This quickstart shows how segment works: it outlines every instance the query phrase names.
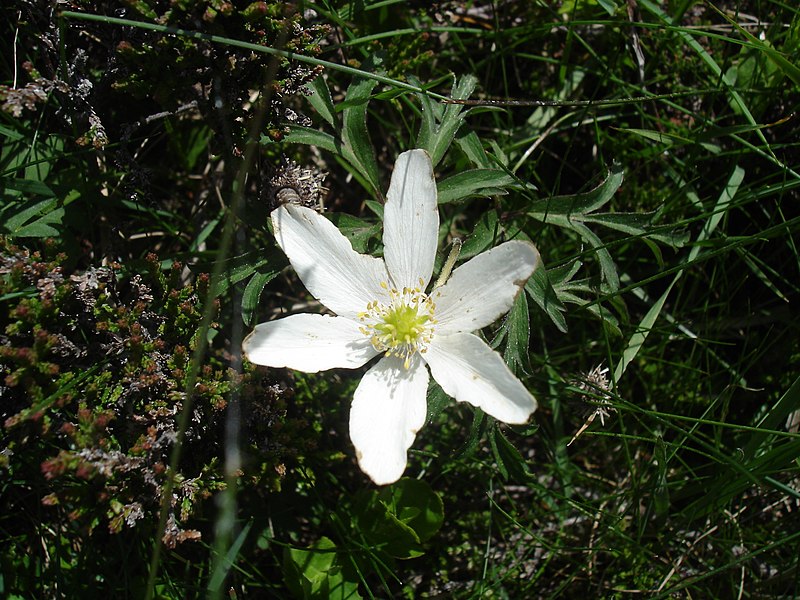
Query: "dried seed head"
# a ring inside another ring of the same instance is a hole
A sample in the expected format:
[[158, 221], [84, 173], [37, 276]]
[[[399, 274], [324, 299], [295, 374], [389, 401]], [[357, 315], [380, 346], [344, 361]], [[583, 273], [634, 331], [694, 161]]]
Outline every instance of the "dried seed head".
[[591, 424], [596, 418], [600, 416], [601, 426], [605, 426], [605, 419], [610, 417], [610, 413], [617, 412], [611, 403], [611, 383], [607, 376], [609, 369], [600, 364], [587, 373], [583, 374], [580, 378], [569, 382], [584, 392], [579, 398], [586, 403], [594, 403], [594, 406], [583, 425], [576, 433], [567, 445], [571, 445]]
[[298, 166], [295, 162], [284, 157], [280, 166], [275, 169], [269, 181], [268, 188], [269, 200], [271, 209], [283, 204], [292, 203], [311, 208], [321, 212], [324, 207], [324, 200], [328, 190], [322, 184], [328, 174], [314, 167], [307, 168]]

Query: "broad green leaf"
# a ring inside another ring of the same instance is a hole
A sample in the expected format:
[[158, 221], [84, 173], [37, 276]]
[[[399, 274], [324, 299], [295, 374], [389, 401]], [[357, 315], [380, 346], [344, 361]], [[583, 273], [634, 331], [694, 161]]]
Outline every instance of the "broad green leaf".
[[379, 498], [396, 517], [414, 530], [418, 538], [422, 542], [429, 540], [440, 528], [444, 519], [444, 510], [441, 497], [425, 481], [404, 477], [395, 483], [382, 489], [379, 494]]
[[10, 235], [17, 237], [26, 237], [35, 238], [54, 237], [59, 235], [60, 231], [51, 225], [60, 225], [65, 213], [65, 208], [57, 208], [31, 223], [17, 230]]
[[420, 556], [425, 552], [421, 544], [431, 538], [441, 526], [444, 518], [443, 505], [440, 497], [424, 481], [408, 478], [402, 478], [393, 484], [385, 487], [379, 491], [373, 490], [363, 492], [357, 501], [354, 512], [357, 525], [361, 533], [374, 549], [396, 558], [411, 558]]
[[396, 515], [396, 508], [389, 508], [380, 498], [377, 491], [364, 492], [357, 500], [354, 510], [355, 522], [362, 535], [368, 542], [374, 551], [385, 553], [388, 557], [401, 558], [412, 558], [422, 556], [424, 552], [419, 536], [410, 525], [404, 522]]
[[1, 226], [7, 235], [15, 237], [26, 237], [37, 238], [58, 236], [59, 232], [53, 225], [60, 225], [65, 214], [65, 208], [57, 207], [58, 202], [54, 197], [46, 200], [15, 203], [6, 208], [0, 215], [3, 221]]
[[438, 183], [438, 202], [442, 204], [475, 196], [503, 195], [507, 193], [505, 189], [515, 183], [515, 179], [504, 171], [497, 169], [474, 169], [461, 172], [443, 180]]
[[358, 594], [356, 582], [346, 580], [337, 560], [336, 546], [332, 540], [324, 536], [307, 549], [288, 548], [284, 549], [283, 566], [284, 582], [295, 597], [305, 600], [358, 600], [362, 597]]

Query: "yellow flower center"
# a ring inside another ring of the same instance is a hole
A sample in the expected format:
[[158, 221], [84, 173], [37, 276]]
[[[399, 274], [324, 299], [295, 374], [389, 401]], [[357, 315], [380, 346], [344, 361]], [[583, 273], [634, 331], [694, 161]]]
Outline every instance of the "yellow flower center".
[[377, 300], [367, 304], [366, 311], [358, 314], [359, 319], [364, 325], [361, 329], [362, 333], [370, 337], [371, 344], [379, 351], [389, 356], [403, 357], [405, 369], [409, 368], [412, 356], [417, 352], [424, 353], [431, 340], [436, 322], [434, 315], [436, 307], [431, 298], [421, 290], [424, 281], [420, 280], [420, 286], [412, 289], [405, 288], [401, 291], [391, 288], [385, 282], [380, 285], [389, 292], [388, 304]]

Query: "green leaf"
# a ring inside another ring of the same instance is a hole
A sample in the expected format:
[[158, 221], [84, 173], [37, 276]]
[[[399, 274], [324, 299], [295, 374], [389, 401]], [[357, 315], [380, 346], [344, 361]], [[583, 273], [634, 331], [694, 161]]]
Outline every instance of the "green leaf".
[[58, 208], [43, 216], [39, 219], [19, 229], [11, 235], [15, 237], [43, 238], [48, 237], [54, 237], [60, 234], [59, 230], [51, 226], [52, 224], [60, 225], [65, 213], [65, 209]]
[[711, 7], [741, 33], [750, 43], [754, 47], [759, 51], [763, 53], [788, 77], [797, 85], [800, 85], [800, 67], [790, 61], [780, 52], [765, 42], [753, 35], [728, 15], [712, 5]]
[[528, 214], [532, 217], [543, 222], [569, 227], [572, 220], [580, 218], [604, 206], [613, 196], [622, 184], [625, 175], [620, 165], [615, 164], [608, 172], [603, 182], [598, 186], [588, 192], [567, 196], [558, 196], [534, 202], [531, 207]]
[[673, 145], [674, 143], [685, 144], [691, 144], [693, 140], [676, 135], [660, 131], [631, 128], [618, 128], [618, 130], [626, 133], [630, 133], [648, 140], [667, 145]]
[[431, 423], [444, 409], [451, 400], [450, 398], [435, 381], [431, 381], [428, 389], [426, 398], [427, 410], [426, 423]]
[[473, 164], [479, 168], [491, 168], [492, 165], [487, 155], [477, 134], [473, 131], [466, 128], [461, 128], [457, 133], [455, 139], [455, 143]]
[[[381, 196], [381, 188], [378, 173], [378, 168], [367, 125], [367, 110], [372, 91], [378, 82], [373, 79], [360, 77], [355, 79], [348, 88], [345, 99], [345, 108], [343, 112], [342, 145], [341, 156], [346, 160], [364, 176], [377, 196]], [[383, 59], [378, 55], [372, 55], [362, 66], [364, 70], [373, 71], [379, 70]]]
[[252, 522], [246, 524], [239, 533], [236, 538], [227, 550], [225, 557], [218, 562], [210, 579], [208, 585], [208, 591], [212, 597], [219, 592], [236, 560], [237, 557], [249, 533], [252, 526]]
[[499, 471], [504, 480], [521, 481], [525, 481], [530, 473], [530, 471], [525, 460], [517, 449], [503, 434], [497, 426], [491, 429], [489, 437], [491, 448], [492, 446], [493, 455]]
[[634, 333], [630, 337], [622, 355], [621, 359], [616, 366], [614, 373], [614, 381], [618, 384], [631, 361], [637, 356], [654, 325], [672, 288], [678, 279], [676, 277], [670, 284], [661, 296], [650, 308], [645, 315]]
[[[434, 167], [441, 161], [454, 139], [463, 122], [466, 113], [462, 104], [450, 103], [442, 105], [437, 103], [424, 94], [417, 94], [422, 108], [422, 119], [416, 142], [416, 147], [425, 149], [431, 157]], [[460, 100], [468, 99], [477, 85], [477, 78], [471, 75], [466, 75], [454, 85], [451, 94], [451, 98]], [[419, 86], [419, 82], [412, 79], [412, 83]]]
[[368, 253], [368, 246], [371, 239], [379, 237], [382, 229], [381, 224], [364, 220], [344, 213], [338, 213], [331, 216], [331, 220], [344, 235], [350, 240], [351, 244], [356, 251], [360, 253]]
[[331, 125], [338, 133], [339, 128], [331, 95], [325, 79], [321, 74], [315, 78], [308, 86], [313, 92], [307, 99], [321, 117]]
[[397, 517], [380, 499], [377, 492], [373, 491], [371, 493], [358, 499], [354, 512], [357, 526], [364, 538], [375, 552], [383, 553], [388, 557], [400, 558], [404, 559], [418, 557], [424, 554], [419, 537], [413, 529]]
[[357, 583], [347, 580], [337, 560], [336, 546], [332, 540], [324, 536], [306, 549], [288, 548], [284, 549], [283, 566], [284, 581], [292, 594], [305, 600], [359, 600], [361, 597], [357, 589]]
[[[9, 232], [13, 232], [19, 229], [32, 218], [53, 208], [58, 202], [54, 199], [49, 199], [38, 201], [31, 201], [24, 203], [15, 203], [4, 209], [2, 213], [3, 221], [2, 226], [5, 231]], [[16, 212], [11, 211], [16, 210]]]
[[433, 536], [441, 527], [444, 517], [443, 505], [440, 497], [424, 481], [408, 478], [403, 478], [393, 484], [378, 491], [372, 490], [363, 493], [357, 500], [354, 512], [356, 523], [363, 536], [375, 550], [383, 552], [392, 557], [404, 559], [421, 556], [424, 552], [422, 544]]
[[459, 450], [456, 456], [456, 460], [461, 460], [473, 456], [478, 449], [484, 437], [484, 432], [490, 420], [486, 418], [486, 414], [481, 409], [477, 408], [473, 411], [473, 419], [467, 439], [463, 446]]
[[28, 194], [37, 195], [49, 198], [53, 197], [57, 194], [48, 186], [44, 182], [29, 179], [7, 178], [2, 180], [1, 184], [3, 189], [9, 189]]
[[259, 269], [251, 278], [246, 287], [242, 296], [242, 306], [241, 306], [243, 322], [249, 327], [253, 325], [254, 316], [256, 315], [262, 292], [264, 288], [280, 271], [272, 269]]
[[53, 237], [59, 235], [59, 230], [52, 225], [60, 225], [65, 214], [65, 208], [57, 207], [58, 201], [54, 198], [43, 200], [11, 204], [2, 214], [3, 223], [1, 228], [7, 235], [15, 237], [28, 237], [32, 238]]
[[440, 528], [444, 519], [444, 510], [441, 498], [425, 481], [404, 477], [395, 483], [382, 489], [379, 494], [379, 498], [394, 516], [414, 530], [421, 543], [430, 539]]
[[650, 213], [596, 213], [584, 216], [583, 222], [597, 224], [632, 235], [645, 237], [676, 248], [681, 247], [690, 239], [687, 231], [669, 231], [662, 233], [652, 231], [652, 220], [657, 212]]
[[341, 150], [341, 144], [335, 137], [330, 134], [305, 127], [299, 126], [289, 126], [289, 133], [285, 136], [284, 141], [291, 143], [298, 143], [312, 146], [316, 146], [335, 154], [340, 154]]
[[616, 3], [611, 0], [597, 0], [599, 5], [607, 12], [609, 16], [613, 17], [617, 9]]
[[280, 272], [286, 265], [286, 260], [282, 253], [273, 248], [263, 251], [253, 251], [232, 258], [226, 261], [222, 277], [215, 292], [217, 296], [222, 295], [233, 285], [245, 280], [257, 272]]
[[474, 169], [461, 172], [443, 180], [438, 183], [438, 203], [442, 204], [475, 196], [503, 195], [507, 193], [505, 189], [515, 183], [515, 179], [504, 171], [497, 169]]
[[749, 459], [757, 455], [759, 450], [769, 446], [768, 442], [773, 443], [776, 437], [767, 430], [777, 430], [786, 420], [790, 413], [800, 409], [800, 375], [793, 382], [789, 388], [773, 405], [769, 407], [764, 415], [757, 424], [757, 428], [768, 431], [756, 431], [751, 434], [748, 442], [744, 448], [744, 456]]
[[475, 226], [473, 231], [466, 239], [463, 243], [459, 257], [462, 260], [475, 256], [483, 252], [494, 244], [501, 231], [498, 217], [496, 211], [493, 209], [482, 214]]
[[559, 330], [565, 334], [568, 330], [566, 320], [563, 313], [567, 310], [559, 298], [548, 276], [548, 270], [543, 267], [539, 267], [534, 273], [525, 286], [526, 291], [536, 303], [545, 313]]
[[26, 134], [14, 130], [4, 126], [0, 126], [0, 136], [4, 137], [10, 141], [17, 141], [21, 140], [26, 139]]
[[615, 265], [609, 252], [604, 246], [603, 242], [587, 227], [583, 223], [573, 222], [571, 228], [578, 232], [595, 250], [598, 259], [600, 263], [602, 273], [612, 292], [619, 290], [619, 276]]
[[518, 375], [527, 371], [530, 333], [530, 321], [527, 301], [525, 293], [519, 293], [504, 323], [507, 330], [507, 341], [504, 358], [512, 372]]

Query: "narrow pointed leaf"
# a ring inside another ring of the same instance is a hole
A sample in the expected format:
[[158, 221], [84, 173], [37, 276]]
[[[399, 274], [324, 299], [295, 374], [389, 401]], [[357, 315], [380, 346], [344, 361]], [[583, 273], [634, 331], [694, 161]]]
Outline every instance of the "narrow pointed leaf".
[[438, 187], [438, 202], [442, 204], [471, 197], [478, 196], [503, 195], [507, 193], [505, 189], [515, 183], [515, 179], [504, 171], [497, 169], [474, 169], [461, 172], [439, 182]]
[[332, 126], [338, 132], [339, 128], [331, 95], [324, 76], [320, 75], [314, 79], [312, 83], [308, 84], [313, 92], [308, 98], [309, 102], [315, 109], [320, 116]]
[[623, 169], [618, 165], [614, 165], [608, 172], [604, 181], [598, 186], [588, 192], [569, 196], [558, 196], [533, 203], [528, 214], [534, 218], [549, 223], [553, 217], [562, 216], [569, 218], [573, 216], [582, 216], [597, 210], [606, 204], [621, 186], [624, 178]]
[[[376, 194], [380, 195], [381, 188], [378, 175], [378, 168], [367, 125], [367, 114], [368, 104], [373, 90], [377, 84], [377, 80], [359, 77], [348, 88], [346, 95], [346, 107], [343, 112], [342, 145], [342, 156], [364, 176]], [[363, 64], [364, 70], [373, 71], [378, 70], [382, 61], [381, 57], [374, 55]]]

